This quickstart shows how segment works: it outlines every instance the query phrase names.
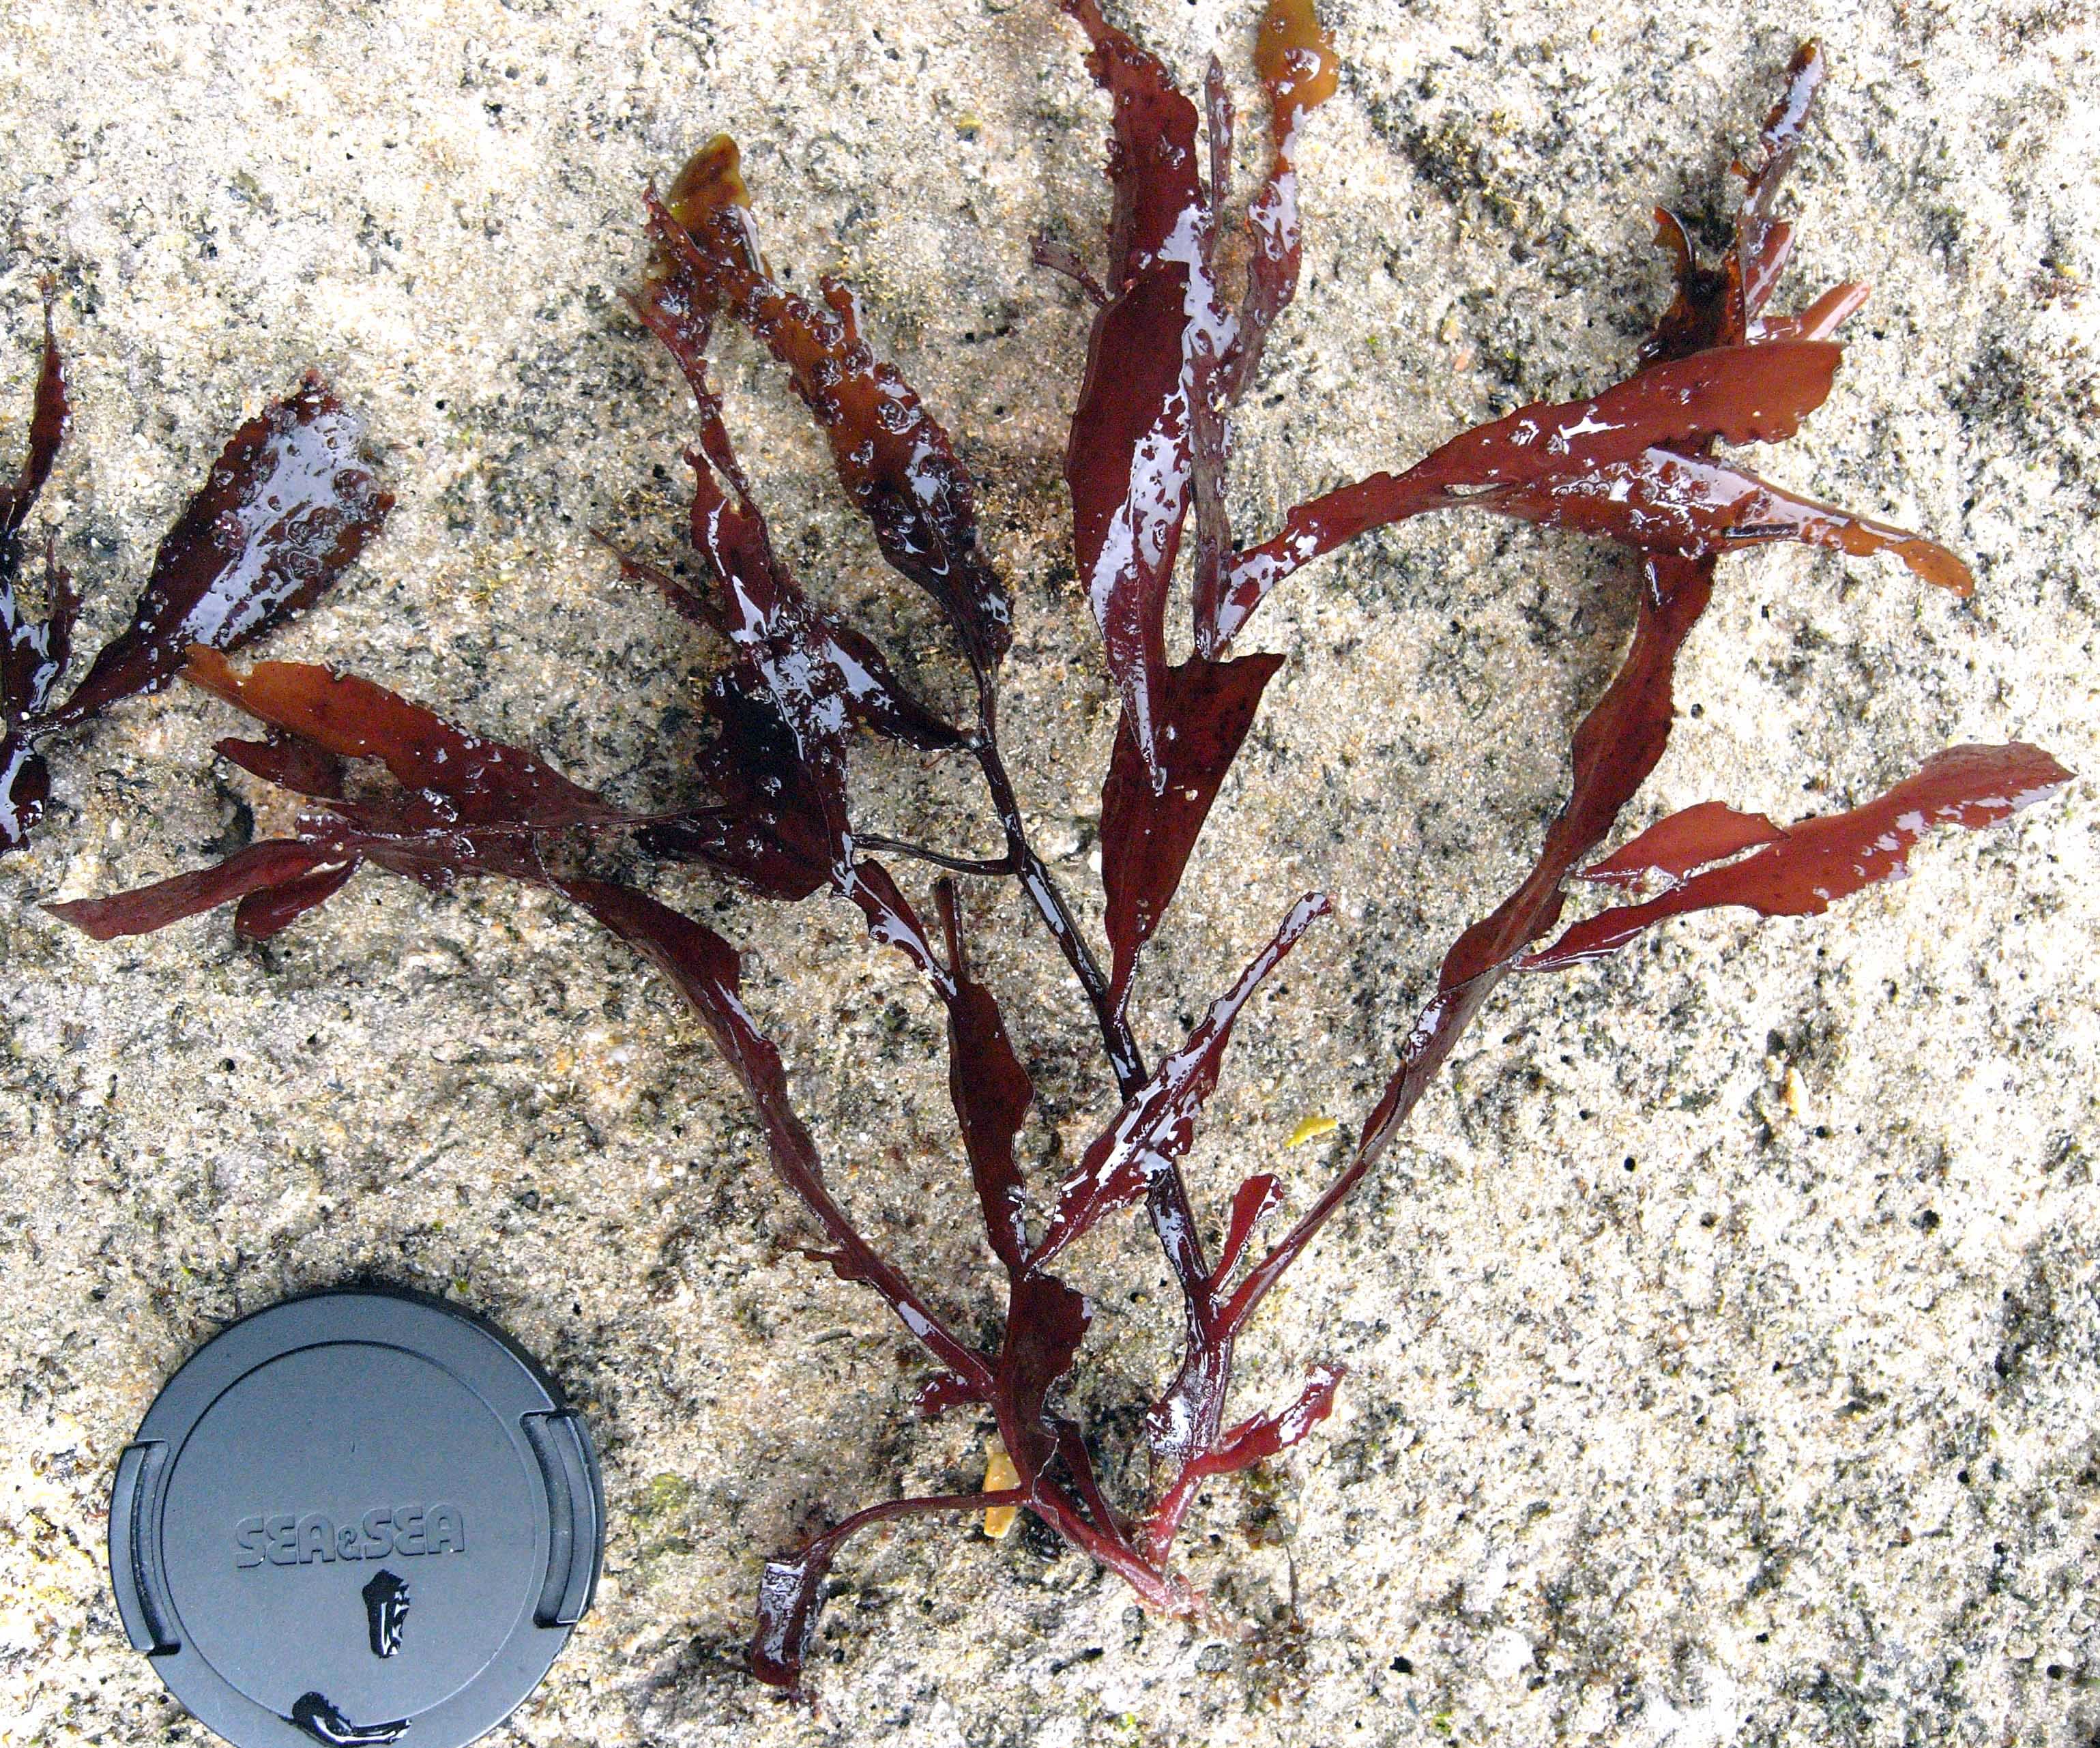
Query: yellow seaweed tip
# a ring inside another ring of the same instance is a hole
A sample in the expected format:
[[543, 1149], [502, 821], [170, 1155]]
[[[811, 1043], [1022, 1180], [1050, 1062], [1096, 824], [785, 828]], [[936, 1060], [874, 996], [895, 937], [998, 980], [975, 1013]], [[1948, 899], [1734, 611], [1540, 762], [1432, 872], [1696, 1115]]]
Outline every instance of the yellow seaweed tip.
[[1339, 60], [1310, 0], [1269, 0], [1257, 34], [1255, 56], [1256, 73], [1268, 87], [1281, 126], [1299, 113], [1316, 108], [1333, 96], [1339, 86]]
[[688, 160], [672, 183], [664, 203], [677, 223], [690, 231], [728, 206], [749, 207], [749, 196], [740, 171], [740, 156], [735, 141], [726, 134], [717, 135]]
[[[1021, 1477], [1001, 1441], [995, 1437], [989, 1448], [982, 1490], [990, 1493], [1013, 1489], [1020, 1485]], [[1011, 1532], [1017, 1519], [1017, 1507], [1010, 1505], [986, 1507], [982, 1515], [982, 1530], [986, 1538], [1000, 1539]]]
[[1287, 1148], [1295, 1149], [1311, 1141], [1335, 1131], [1339, 1126], [1337, 1119], [1322, 1115], [1310, 1115], [1301, 1119], [1286, 1143]]

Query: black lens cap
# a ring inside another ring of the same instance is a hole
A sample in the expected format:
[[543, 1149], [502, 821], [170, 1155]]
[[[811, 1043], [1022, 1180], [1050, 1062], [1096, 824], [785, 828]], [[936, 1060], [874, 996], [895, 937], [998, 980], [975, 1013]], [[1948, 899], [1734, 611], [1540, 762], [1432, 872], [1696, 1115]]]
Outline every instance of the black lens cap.
[[119, 1462], [110, 1510], [110, 1565], [126, 1631], [185, 1708], [237, 1748], [308, 1748], [311, 1742], [460, 1748], [500, 1724], [538, 1684], [592, 1599], [602, 1556], [605, 1508], [588, 1430], [538, 1366], [495, 1327], [442, 1301], [389, 1289], [326, 1291], [283, 1302], [232, 1326], [193, 1356], [160, 1393]]

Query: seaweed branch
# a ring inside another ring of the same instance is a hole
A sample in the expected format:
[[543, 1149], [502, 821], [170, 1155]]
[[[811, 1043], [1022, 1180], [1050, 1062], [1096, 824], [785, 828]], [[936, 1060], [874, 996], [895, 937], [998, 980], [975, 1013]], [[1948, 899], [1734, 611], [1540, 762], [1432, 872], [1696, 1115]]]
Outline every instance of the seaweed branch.
[[72, 633], [80, 603], [70, 575], [57, 563], [55, 530], [43, 545], [44, 620], [31, 619], [20, 593], [27, 548], [22, 531], [60, 452], [71, 412], [49, 302], [26, 461], [12, 485], [0, 490], [0, 855], [26, 844], [51, 795], [46, 748], [129, 697], [160, 690], [182, 669], [190, 647], [235, 650], [291, 618], [331, 587], [381, 527], [392, 503], [359, 452], [360, 427], [315, 374], [236, 430], [163, 541], [129, 624], [98, 652], [83, 679], [62, 702], [54, 695], [70, 664]]

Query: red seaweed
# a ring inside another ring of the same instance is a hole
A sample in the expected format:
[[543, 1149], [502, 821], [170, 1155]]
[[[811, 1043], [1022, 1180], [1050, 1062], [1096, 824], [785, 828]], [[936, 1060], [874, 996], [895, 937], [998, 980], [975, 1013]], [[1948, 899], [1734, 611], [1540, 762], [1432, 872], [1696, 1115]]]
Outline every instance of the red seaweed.
[[[1188, 1616], [1211, 1609], [1175, 1569], [1176, 1535], [1200, 1487], [1290, 1450], [1330, 1415], [1344, 1369], [1319, 1362], [1283, 1409], [1229, 1420], [1236, 1347], [1256, 1309], [1388, 1148], [1466, 1028], [1511, 974], [1576, 969], [1666, 917], [1720, 907], [1804, 916], [1904, 870], [1927, 830], [1995, 826], [2070, 779], [2050, 757], [2028, 745], [1954, 748], [1862, 807], [1786, 826], [1708, 802], [1670, 816], [1586, 868], [1663, 756], [1675, 717], [1675, 667], [1729, 551], [1780, 539], [1899, 558], [1925, 580], [1967, 594], [1966, 566], [1931, 541], [1765, 484], [1716, 447], [1786, 441], [1831, 394], [1842, 352], [1831, 337], [1865, 294], [1848, 281], [1789, 316], [1764, 313], [1792, 245], [1776, 203], [1824, 72], [1812, 46], [1798, 55], [1744, 183], [1732, 248], [1702, 267], [1681, 221], [1657, 215], [1678, 289], [1629, 376], [1591, 396], [1525, 408], [1454, 437], [1423, 458], [1290, 508], [1272, 538], [1237, 548], [1227, 510], [1233, 417], [1300, 277], [1297, 161], [1307, 117], [1338, 90], [1339, 64], [1308, 0], [1268, 0], [1253, 46], [1269, 107], [1269, 166], [1246, 210], [1244, 283], [1233, 296], [1222, 262], [1234, 117], [1215, 60], [1199, 111], [1162, 63], [1086, 0], [1064, 0], [1110, 108], [1112, 210], [1099, 280], [1069, 249], [1037, 246], [1095, 305], [1065, 463], [1074, 553], [1120, 712], [1101, 806], [1106, 970], [1035, 848], [999, 744], [998, 675], [1011, 646], [1011, 593], [979, 542], [973, 483], [945, 430], [894, 367], [876, 359], [850, 293], [827, 280], [820, 307], [787, 290], [763, 261], [735, 145], [718, 137], [645, 205], [651, 265], [631, 307], [683, 376], [697, 408], [687, 537], [707, 574], [701, 586], [615, 547], [620, 568], [723, 645], [680, 806], [638, 814], [573, 782], [533, 752], [479, 736], [373, 682], [317, 666], [265, 662], [239, 674], [220, 654], [311, 599], [375, 533], [389, 501], [355, 457], [355, 426], [315, 382], [242, 430], [165, 546], [137, 617], [58, 711], [46, 702], [65, 664], [70, 585], [47, 554], [43, 625], [20, 607], [20, 529], [64, 433], [64, 377], [48, 339], [24, 469], [0, 497], [0, 696], [7, 705], [7, 844], [19, 843], [47, 786], [38, 739], [177, 673], [266, 725], [264, 738], [218, 743], [232, 764], [307, 801], [293, 833], [130, 893], [51, 907], [98, 939], [148, 931], [231, 903], [241, 938], [265, 939], [324, 905], [364, 867], [437, 886], [492, 876], [540, 886], [576, 905], [656, 969], [694, 1012], [757, 1119], [774, 1179], [814, 1229], [806, 1255], [875, 1296], [925, 1353], [918, 1415], [973, 1407], [996, 1432], [1014, 1484], [887, 1500], [849, 1514], [763, 1568], [749, 1658], [759, 1680], [799, 1691], [835, 1561], [854, 1535], [902, 1519], [1012, 1507], [1124, 1578], [1147, 1608]], [[1636, 556], [1643, 588], [1623, 663], [1572, 735], [1568, 794], [1522, 881], [1457, 938], [1341, 1168], [1264, 1250], [1260, 1230], [1290, 1194], [1277, 1173], [1250, 1172], [1233, 1190], [1214, 1257], [1183, 1172], [1246, 1004], [1330, 904], [1308, 894], [1182, 1040], [1149, 1069], [1130, 1017], [1133, 984], [1285, 655], [1230, 656], [1230, 642], [1278, 582], [1359, 534], [1432, 510], [1481, 510], [1608, 540]], [[794, 1101], [787, 1062], [743, 999], [741, 955], [725, 934], [641, 889], [653, 861], [690, 862], [770, 903], [841, 897], [913, 968], [943, 1017], [958, 1151], [1004, 1301], [998, 1326], [940, 1308], [971, 1288], [911, 1280], [846, 1204]], [[836, 479], [889, 563], [942, 611], [976, 695], [972, 719], [951, 723], [907, 687], [876, 643], [803, 588], [776, 550], [708, 379], [717, 320], [726, 316], [767, 349], [827, 436]], [[1180, 1343], [1174, 1371], [1143, 1412], [1149, 1485], [1118, 1504], [1071, 1401], [1095, 1308], [1052, 1267], [1122, 1212], [1140, 1206], [1176, 1286]], [[1021, 1142], [1036, 1101], [1029, 1052], [969, 954], [970, 882], [1012, 880], [1065, 961], [1104, 1051], [1107, 1117], [1057, 1181], [1030, 1184]], [[862, 832], [854, 820], [854, 766], [867, 735], [974, 763], [1005, 851], [991, 858]], [[1167, 617], [1190, 519], [1190, 656], [1170, 663]], [[928, 931], [889, 861], [932, 865], [938, 931]], [[1571, 882], [1618, 898], [1558, 935]]]
[[1864, 556], [1887, 550], [1926, 580], [1965, 596], [1974, 586], [1965, 564], [1939, 545], [1871, 519], [1800, 498], [1705, 452], [1713, 441], [1766, 442], [1789, 436], [1827, 395], [1840, 351], [1828, 342], [1795, 340], [1710, 349], [1655, 365], [1593, 399], [1560, 406], [1529, 406], [1453, 440], [1401, 475], [1377, 475], [1292, 510], [1281, 533], [1236, 557], [1213, 632], [1221, 647], [1279, 583], [1303, 565], [1365, 532], [1435, 510], [1482, 510], [1606, 538], [1645, 551], [1692, 559], [1786, 538]]
[[[367, 862], [438, 889], [468, 877], [495, 875], [553, 885], [571, 836], [636, 823], [523, 748], [469, 733], [399, 695], [360, 678], [307, 664], [262, 663], [240, 676], [215, 649], [192, 646], [187, 677], [271, 727], [272, 741], [221, 743], [273, 781], [288, 775], [315, 804], [298, 818], [295, 837], [250, 844], [214, 868], [178, 876], [115, 898], [51, 904], [51, 912], [98, 938], [145, 933], [237, 898], [236, 930], [245, 938], [263, 938], [327, 899]], [[351, 792], [344, 774], [359, 763], [381, 765], [389, 781]]]
[[1279, 655], [1255, 655], [1221, 663], [1196, 657], [1162, 673], [1162, 719], [1173, 731], [1159, 751], [1165, 788], [1153, 791], [1127, 714], [1118, 728], [1102, 794], [1103, 877], [1106, 931], [1113, 954], [1110, 996], [1119, 1013], [1127, 1004], [1139, 956], [1170, 904], [1222, 782], [1252, 725], [1265, 686], [1283, 664]]
[[1198, 113], [1156, 60], [1104, 20], [1094, 0], [1065, 0], [1092, 43], [1087, 65], [1110, 99], [1114, 130], [1108, 164], [1116, 201], [1109, 234], [1108, 300], [1096, 313], [1065, 462], [1079, 572], [1101, 633], [1108, 667], [1122, 693], [1125, 725], [1153, 792], [1163, 789], [1166, 596], [1192, 500], [1192, 402], [1210, 391], [1196, 379], [1213, 373], [1233, 342], [1233, 321], [1221, 303], [1210, 258], [1214, 215], [1197, 156]]
[[50, 701], [68, 666], [77, 597], [49, 542], [46, 558], [46, 620], [29, 620], [19, 598], [23, 525], [50, 474], [68, 428], [68, 406], [62, 365], [46, 307], [45, 342], [31, 426], [29, 455], [15, 482], [0, 494], [0, 854], [24, 845], [49, 797], [45, 743], [79, 728], [122, 699], [158, 690], [182, 669], [192, 645], [233, 650], [291, 618], [333, 585], [380, 527], [392, 503], [358, 452], [361, 426], [313, 373], [289, 399], [274, 403], [235, 434], [161, 545], [130, 624], [98, 652], [85, 677], [63, 704]]
[[2050, 795], [2072, 775], [2038, 748], [2016, 744], [1952, 747], [1934, 756], [1912, 776], [1859, 808], [1786, 826], [1709, 804], [1670, 816], [1580, 877], [1621, 885], [1653, 876], [1665, 889], [1652, 900], [1606, 910], [1572, 926], [1550, 947], [1518, 959], [1515, 968], [1527, 972], [1561, 969], [1612, 952], [1646, 928], [1668, 917], [1722, 907], [1745, 907], [1763, 917], [1822, 915], [1835, 902], [1878, 882], [1904, 877], [1908, 850], [1929, 830], [1950, 825], [1973, 831], [1994, 825]]
[[821, 281], [825, 307], [819, 311], [774, 281], [759, 254], [735, 141], [721, 135], [687, 162], [660, 205], [651, 196], [651, 222], [658, 247], [648, 288], [638, 302], [651, 324], [706, 320], [724, 310], [750, 329], [783, 364], [829, 441], [840, 484], [872, 526], [885, 558], [935, 598], [954, 626], [973, 666], [982, 672], [995, 668], [1011, 644], [1011, 601], [979, 550], [973, 485], [945, 432], [895, 368], [876, 358], [860, 336], [858, 309], [850, 289], [832, 278]]

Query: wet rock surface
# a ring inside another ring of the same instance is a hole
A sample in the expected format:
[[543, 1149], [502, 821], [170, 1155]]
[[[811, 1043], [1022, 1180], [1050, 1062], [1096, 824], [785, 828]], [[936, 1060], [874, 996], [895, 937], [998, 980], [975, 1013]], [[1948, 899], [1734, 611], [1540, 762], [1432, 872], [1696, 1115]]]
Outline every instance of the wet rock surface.
[[[1754, 931], [1736, 913], [1690, 920], [1595, 971], [1519, 984], [1499, 998], [1359, 1202], [1321, 1242], [1242, 1349], [1248, 1410], [1285, 1398], [1311, 1359], [1350, 1367], [1334, 1419], [1247, 1484], [1220, 1485], [1192, 1519], [1190, 1560], [1245, 1640], [1145, 1618], [1115, 1581], [1026, 1533], [931, 1521], [857, 1545], [813, 1664], [814, 1711], [774, 1705], [740, 1671], [764, 1555], [900, 1488], [974, 1485], [986, 1428], [907, 1422], [917, 1369], [902, 1336], [855, 1291], [812, 1269], [752, 1124], [682, 1012], [615, 944], [538, 894], [489, 885], [434, 898], [368, 875], [275, 943], [236, 945], [223, 916], [98, 947], [33, 906], [132, 885], [204, 860], [280, 823], [261, 791], [209, 757], [232, 718], [188, 691], [127, 706], [54, 759], [54, 806], [29, 853], [0, 862], [0, 1742], [200, 1740], [124, 1642], [101, 1571], [103, 1503], [117, 1454], [165, 1375], [227, 1319], [284, 1293], [355, 1278], [445, 1292], [508, 1326], [590, 1415], [605, 1458], [614, 1540], [598, 1609], [512, 1729], [532, 1742], [2086, 1742], [2100, 1724], [2100, 1218], [2093, 1214], [2098, 811], [2089, 778], [2004, 831], [1922, 849], [1908, 882]], [[644, 259], [638, 192], [716, 130], [739, 136], [769, 249], [806, 273], [847, 273], [873, 340], [899, 363], [986, 481], [986, 532], [1017, 598], [1008, 746], [1044, 852], [1091, 906], [1090, 867], [1114, 705], [1073, 577], [1058, 473], [1087, 312], [1074, 292], [1030, 266], [1035, 234], [1092, 245], [1105, 210], [1103, 112], [1074, 41], [1045, 1], [101, 11], [22, 1], [1, 46], [0, 442], [20, 444], [39, 331], [38, 279], [55, 283], [76, 435], [46, 497], [64, 560], [106, 580], [86, 642], [126, 604], [166, 523], [242, 417], [318, 364], [368, 421], [399, 505], [384, 536], [324, 605], [266, 652], [333, 660], [440, 705], [628, 801], [668, 800], [711, 656], [662, 604], [637, 594], [588, 536], [668, 553], [681, 517], [690, 420], [617, 294]], [[1787, 294], [1864, 278], [1836, 394], [1768, 470], [1788, 484], [1917, 527], [1965, 552], [1979, 593], [1965, 605], [1873, 565], [1794, 550], [1731, 560], [1679, 678], [1688, 716], [1629, 824], [1711, 796], [1783, 818], [1850, 805], [1967, 739], [2029, 739], [2096, 770], [2094, 428], [2096, 42], [2082, 7], [1323, 7], [1349, 70], [1303, 154], [1308, 275], [1240, 435], [1239, 525], [1251, 532], [1310, 492], [1408, 460], [1463, 426], [1621, 373], [1666, 296], [1648, 210], [1661, 199], [1711, 228], [1795, 41], [1818, 35], [1833, 61], [1820, 118], [1790, 185], [1801, 244]], [[1281, 1171], [1302, 1206], [1379, 1087], [1449, 940], [1528, 863], [1565, 783], [1565, 731], [1601, 684], [1632, 621], [1631, 567], [1574, 540], [1459, 517], [1361, 542], [1293, 580], [1248, 634], [1288, 656], [1148, 965], [1137, 1013], [1155, 1048], [1229, 981], [1276, 916], [1314, 884], [1339, 912], [1244, 1022], [1191, 1166], [1213, 1212], [1246, 1169]], [[995, 1307], [993, 1275], [969, 1234], [933, 1006], [839, 907], [747, 904], [714, 919], [748, 949], [753, 1009], [779, 1039], [842, 1194], [968, 1325]], [[921, 601], [843, 510], [817, 439], [765, 360], [740, 338], [718, 355], [732, 426], [778, 536], [814, 591], [849, 608], [944, 698], [959, 678]], [[979, 933], [983, 967], [1037, 1071], [1039, 1169], [1087, 1138], [1110, 1097], [1054, 957], [1004, 908]], [[1170, 1333], [1149, 1237], [1105, 1233], [1074, 1261], [1100, 1313], [1078, 1400], [1132, 1444]], [[1251, 105], [1251, 6], [1145, 0], [1117, 14], [1189, 77], [1216, 47]], [[989, 845], [946, 776], [915, 754], [862, 761], [867, 819]], [[660, 876], [655, 889], [713, 902], [703, 882]]]

